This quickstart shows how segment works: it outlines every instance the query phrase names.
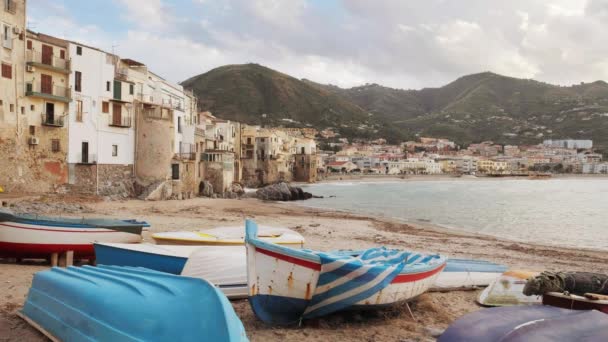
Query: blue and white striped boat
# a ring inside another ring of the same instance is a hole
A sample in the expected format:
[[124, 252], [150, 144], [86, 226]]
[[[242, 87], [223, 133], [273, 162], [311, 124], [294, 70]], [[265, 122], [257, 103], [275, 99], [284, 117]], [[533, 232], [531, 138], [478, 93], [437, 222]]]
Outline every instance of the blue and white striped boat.
[[263, 241], [257, 238], [257, 225], [251, 220], [246, 221], [247, 273], [250, 303], [257, 317], [266, 323], [287, 324], [298, 322], [302, 319], [314, 318], [349, 308], [383, 306], [410, 300], [426, 291], [435, 281], [446, 264], [446, 258], [439, 255], [425, 255], [411, 252], [381, 248], [375, 248], [364, 251], [359, 255], [353, 257], [352, 252], [340, 253], [325, 253], [306, 250], [297, 250]]

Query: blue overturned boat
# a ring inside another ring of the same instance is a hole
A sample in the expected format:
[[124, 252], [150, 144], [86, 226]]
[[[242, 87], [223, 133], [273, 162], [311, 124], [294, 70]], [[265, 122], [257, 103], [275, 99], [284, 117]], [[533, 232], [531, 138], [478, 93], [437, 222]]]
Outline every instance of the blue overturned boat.
[[226, 297], [212, 285], [204, 280], [173, 275], [141, 268], [111, 266], [55, 268], [36, 273], [25, 304], [19, 315], [54, 341], [189, 341], [247, 341], [244, 327]]
[[114, 243], [94, 243], [95, 256], [98, 264], [107, 265], [141, 267], [149, 269], [173, 274], [180, 275], [190, 255], [201, 247], [199, 246], [157, 245], [147, 243], [137, 244]]

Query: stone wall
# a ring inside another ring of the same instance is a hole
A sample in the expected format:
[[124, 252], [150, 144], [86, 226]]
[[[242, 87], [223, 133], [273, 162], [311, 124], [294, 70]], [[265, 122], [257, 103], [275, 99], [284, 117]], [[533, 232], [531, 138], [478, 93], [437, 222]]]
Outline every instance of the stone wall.
[[[10, 131], [4, 129], [0, 139], [0, 185], [8, 192], [24, 192], [39, 193], [56, 191], [68, 182], [68, 170], [66, 161], [67, 137], [67, 130], [58, 128], [52, 129], [36, 126], [39, 133], [35, 134], [40, 138], [40, 144], [31, 146], [28, 141], [29, 136], [21, 136], [17, 138], [10, 135]], [[59, 151], [54, 153], [51, 147], [54, 139], [59, 140]]]
[[294, 156], [295, 160], [294, 167], [294, 181], [301, 182], [307, 182], [311, 183], [317, 181], [317, 174], [316, 155], [298, 154]]
[[265, 160], [265, 161], [250, 159], [242, 159], [242, 183], [248, 187], [258, 187], [263, 185], [272, 184], [282, 181], [286, 181], [288, 182], [292, 180], [293, 176], [287, 166], [285, 166], [285, 162], [280, 160]]
[[169, 179], [171, 175], [171, 166], [174, 155], [173, 146], [174, 132], [173, 128], [172, 115], [158, 117], [157, 119], [140, 112], [137, 116], [136, 136], [135, 175], [139, 182], [146, 185]]

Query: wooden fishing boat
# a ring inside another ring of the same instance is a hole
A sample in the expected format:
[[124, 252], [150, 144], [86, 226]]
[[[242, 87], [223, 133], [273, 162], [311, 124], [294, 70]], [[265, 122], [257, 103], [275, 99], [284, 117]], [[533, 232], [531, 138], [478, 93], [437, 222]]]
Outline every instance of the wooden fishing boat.
[[93, 242], [111, 242], [134, 243], [140, 242], [143, 227], [150, 226], [145, 222], [141, 222], [134, 220], [126, 220], [62, 218], [58, 218], [27, 214], [15, 214], [8, 210], [0, 208], [0, 257], [29, 258], [47, 258], [50, 254], [72, 251], [76, 257], [92, 257], [94, 253]]
[[140, 268], [110, 266], [56, 268], [36, 273], [26, 301], [19, 315], [54, 341], [202, 341], [247, 341], [244, 327], [226, 297], [210, 283], [203, 280], [173, 275]]
[[499, 277], [507, 270], [506, 266], [482, 260], [466, 259], [448, 259], [445, 269], [441, 273], [431, 288], [430, 291], [443, 291], [469, 289], [488, 286]]
[[523, 291], [528, 279], [539, 274], [540, 272], [521, 270], [512, 270], [504, 273], [478, 295], [477, 301], [480, 305], [489, 306], [507, 306], [527, 304], [541, 304], [541, 300], [540, 296], [528, 296], [524, 295]]
[[[194, 245], [208, 245], [221, 246], [244, 245], [244, 237], [245, 233], [242, 226], [235, 226], [231, 227], [219, 227], [195, 232], [191, 231], [168, 232], [156, 233], [151, 236], [157, 244]], [[279, 244], [303, 247], [304, 239], [302, 235], [288, 228], [280, 228], [274, 227], [260, 226], [260, 239]]]
[[433, 284], [446, 263], [446, 258], [439, 255], [424, 255], [410, 252], [377, 248], [364, 251], [361, 255], [355, 256], [338, 253], [324, 253], [305, 250], [298, 250], [267, 242], [257, 238], [257, 224], [247, 219], [246, 226], [247, 267], [248, 276], [249, 300], [254, 312], [258, 318], [267, 323], [282, 324], [294, 323], [304, 319], [317, 317], [341, 310], [355, 308], [366, 308], [389, 305], [398, 302], [408, 301], [423, 293]]
[[498, 341], [506, 342], [525, 341], [543, 341], [560, 342], [583, 341], [608, 341], [608, 316], [595, 310], [589, 311], [576, 311], [548, 306], [538, 305], [536, 306], [524, 306], [489, 308], [480, 310], [466, 315], [457, 320], [438, 338], [438, 342], [475, 342]]
[[591, 294], [587, 294], [584, 296], [555, 292], [550, 292], [542, 295], [542, 304], [563, 308], [575, 310], [596, 310], [608, 314], [608, 296]]
[[145, 243], [141, 244], [107, 243], [95, 243], [94, 246], [97, 265], [104, 265], [143, 267], [154, 270], [178, 275], [182, 273], [190, 255], [195, 251], [202, 247], [196, 246], [158, 245]]

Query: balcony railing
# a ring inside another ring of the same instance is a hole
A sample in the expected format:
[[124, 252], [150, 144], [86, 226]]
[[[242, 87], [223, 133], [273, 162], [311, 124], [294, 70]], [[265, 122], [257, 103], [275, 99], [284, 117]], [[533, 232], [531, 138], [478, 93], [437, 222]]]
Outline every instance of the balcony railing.
[[27, 63], [35, 65], [41, 67], [48, 67], [65, 72], [69, 73], [70, 69], [70, 60], [57, 57], [55, 55], [43, 56], [41, 52], [36, 51], [32, 50], [26, 50], [26, 59]]
[[11, 0], [5, 0], [4, 3], [4, 10], [12, 14], [16, 14], [16, 10], [17, 4], [15, 1]]
[[42, 125], [46, 126], [59, 127], [64, 127], [64, 116], [59, 116], [61, 115], [55, 114], [51, 115], [42, 113], [44, 114], [41, 114], [41, 121]]
[[203, 137], [205, 137], [205, 130], [200, 128], [195, 128], [195, 135]]
[[97, 155], [95, 154], [84, 154], [80, 153], [77, 157], [77, 163], [80, 164], [92, 165], [97, 163]]
[[69, 102], [71, 97], [71, 89], [66, 87], [58, 86], [52, 84], [48, 84], [42, 85], [42, 81], [35, 81], [31, 82], [26, 82], [26, 96], [32, 96], [45, 98], [65, 102]]
[[196, 153], [192, 152], [179, 152], [181, 153], [176, 153], [176, 157], [183, 160], [195, 160], [196, 158]]
[[123, 116], [121, 117], [112, 117], [112, 119], [110, 123], [109, 122], [109, 126], [117, 127], [130, 128], [132, 125], [132, 117], [128, 116]]
[[182, 101], [170, 99], [163, 99], [161, 103], [162, 106], [170, 108], [177, 110], [183, 111], [183, 105]]

